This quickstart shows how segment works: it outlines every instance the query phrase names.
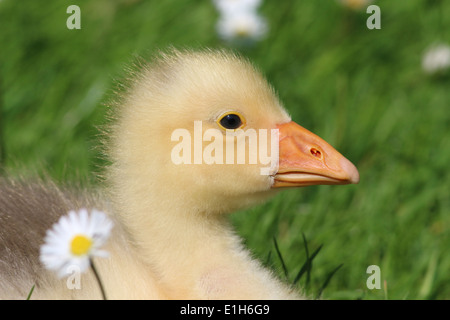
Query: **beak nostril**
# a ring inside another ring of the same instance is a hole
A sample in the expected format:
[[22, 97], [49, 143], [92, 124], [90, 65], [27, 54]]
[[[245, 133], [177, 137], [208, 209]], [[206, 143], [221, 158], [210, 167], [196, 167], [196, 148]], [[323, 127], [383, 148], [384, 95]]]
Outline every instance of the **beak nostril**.
[[310, 151], [313, 156], [320, 159], [322, 158], [322, 154], [321, 151], [315, 148], [311, 148]]

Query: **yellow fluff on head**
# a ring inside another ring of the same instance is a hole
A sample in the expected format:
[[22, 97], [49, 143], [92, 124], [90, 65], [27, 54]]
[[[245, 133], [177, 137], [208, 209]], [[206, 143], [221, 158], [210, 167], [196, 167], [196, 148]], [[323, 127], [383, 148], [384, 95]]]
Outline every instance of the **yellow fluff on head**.
[[[270, 283], [271, 275], [257, 266], [240, 246], [240, 242], [231, 231], [221, 215], [260, 201], [272, 193], [270, 176], [261, 176], [256, 165], [176, 165], [171, 162], [171, 133], [178, 128], [193, 129], [194, 121], [202, 121], [203, 130], [217, 127], [216, 118], [222, 113], [232, 109], [246, 116], [248, 127], [273, 129], [277, 123], [290, 121], [289, 117], [268, 84], [249, 62], [230, 52], [209, 50], [198, 52], [172, 50], [168, 53], [164, 53], [144, 67], [141, 74], [136, 75], [117, 110], [118, 122], [112, 132], [111, 154], [113, 162], [110, 173], [114, 201], [121, 214], [121, 219], [138, 247], [142, 249], [141, 258], [152, 265], [159, 281], [166, 284], [168, 295], [174, 298], [275, 298], [280, 291], [281, 285], [275, 280], [269, 292], [264, 293], [260, 285]], [[246, 281], [250, 284], [248, 293], [244, 288]], [[246, 263], [252, 266], [251, 271], [246, 271]]]

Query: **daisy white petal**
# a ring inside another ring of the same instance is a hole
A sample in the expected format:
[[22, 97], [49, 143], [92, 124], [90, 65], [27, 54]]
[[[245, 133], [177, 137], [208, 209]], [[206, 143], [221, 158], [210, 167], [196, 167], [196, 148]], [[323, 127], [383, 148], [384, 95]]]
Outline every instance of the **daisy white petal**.
[[267, 30], [267, 23], [262, 17], [255, 13], [251, 12], [242, 11], [233, 15], [225, 15], [220, 18], [217, 24], [217, 30], [220, 37], [227, 41], [240, 40], [259, 40], [266, 34]]
[[440, 44], [434, 46], [427, 50], [423, 57], [422, 62], [422, 67], [425, 72], [429, 74], [434, 74], [444, 72], [450, 69], [450, 46], [444, 44]]
[[255, 11], [260, 5], [262, 1], [260, 0], [213, 0], [213, 2], [217, 9], [221, 14], [233, 14], [244, 11]]

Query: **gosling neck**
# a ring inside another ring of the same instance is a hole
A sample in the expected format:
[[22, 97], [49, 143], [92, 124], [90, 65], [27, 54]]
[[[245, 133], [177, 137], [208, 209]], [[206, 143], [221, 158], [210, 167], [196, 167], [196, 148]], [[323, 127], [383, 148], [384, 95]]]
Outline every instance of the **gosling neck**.
[[[175, 193], [169, 199], [158, 191], [153, 191], [151, 197], [147, 194], [139, 199], [134, 198], [133, 202], [123, 207], [120, 213], [120, 219], [135, 244], [136, 252], [143, 262], [149, 266], [169, 296], [176, 298], [206, 298], [202, 293], [202, 279], [215, 270], [219, 269], [234, 260], [239, 260], [235, 251], [240, 251], [240, 240], [234, 234], [225, 214], [216, 214], [207, 212], [206, 206], [197, 206], [191, 201], [184, 199]], [[135, 196], [139, 194], [144, 195], [136, 191]]]

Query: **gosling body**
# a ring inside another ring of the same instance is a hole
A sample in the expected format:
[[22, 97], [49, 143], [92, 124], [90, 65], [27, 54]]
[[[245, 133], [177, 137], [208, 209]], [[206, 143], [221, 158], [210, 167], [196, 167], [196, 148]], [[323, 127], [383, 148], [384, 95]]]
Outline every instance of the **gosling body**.
[[[108, 213], [116, 224], [106, 249], [111, 253], [108, 259], [95, 259], [108, 299], [299, 299], [301, 295], [260, 265], [244, 247], [227, 220], [228, 213], [265, 201], [283, 187], [294, 187], [321, 183], [330, 184], [356, 183], [359, 177], [353, 165], [317, 136], [293, 123], [270, 86], [248, 61], [228, 52], [207, 50], [198, 52], [172, 50], [161, 54], [131, 77], [126, 89], [111, 106], [112, 124], [105, 133], [106, 153], [113, 164], [106, 169], [104, 188], [96, 191], [69, 192], [52, 184], [32, 184], [3, 179], [0, 189], [0, 299], [24, 299], [34, 284], [33, 299], [101, 299], [100, 291], [91, 272], [81, 275], [81, 288], [72, 288], [74, 279], [59, 279], [40, 265], [38, 254], [46, 230], [69, 210], [86, 207], [100, 209]], [[194, 121], [202, 121], [202, 130], [216, 129], [226, 135], [219, 121], [230, 112], [242, 118], [243, 129], [280, 129], [280, 144], [279, 167], [269, 174], [261, 174], [262, 163], [233, 165], [205, 164], [179, 165], [170, 160], [175, 143], [171, 134], [178, 128], [193, 130]]]

